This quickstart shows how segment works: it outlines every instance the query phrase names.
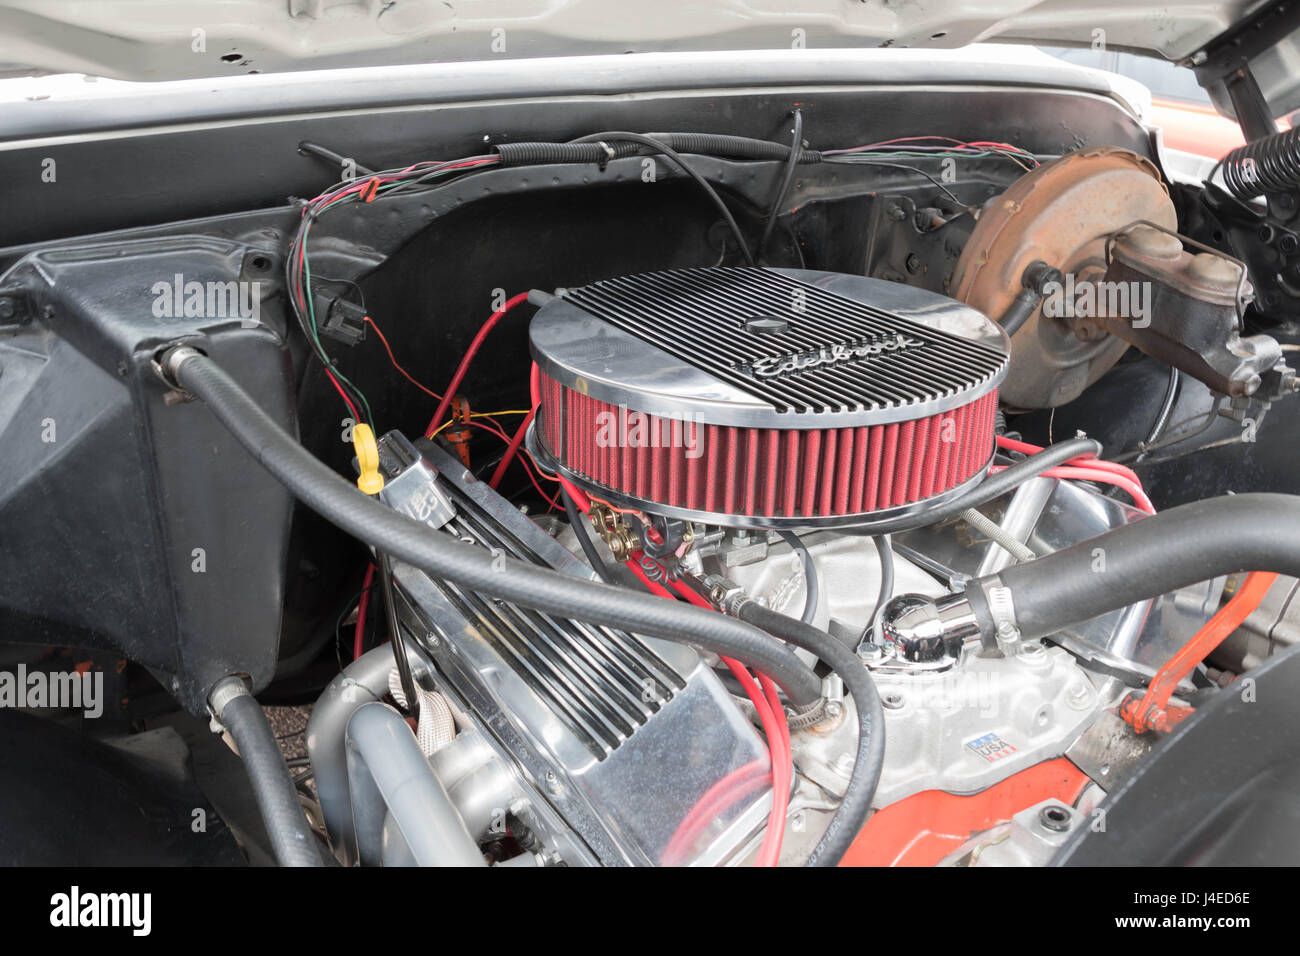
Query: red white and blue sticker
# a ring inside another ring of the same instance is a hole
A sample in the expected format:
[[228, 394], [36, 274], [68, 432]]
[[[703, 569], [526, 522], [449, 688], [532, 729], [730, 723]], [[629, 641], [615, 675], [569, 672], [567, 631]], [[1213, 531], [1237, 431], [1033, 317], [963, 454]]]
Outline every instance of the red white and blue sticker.
[[995, 733], [989, 733], [968, 742], [965, 746], [984, 759], [989, 762], [995, 762], [1010, 756], [1016, 753], [1016, 748]]

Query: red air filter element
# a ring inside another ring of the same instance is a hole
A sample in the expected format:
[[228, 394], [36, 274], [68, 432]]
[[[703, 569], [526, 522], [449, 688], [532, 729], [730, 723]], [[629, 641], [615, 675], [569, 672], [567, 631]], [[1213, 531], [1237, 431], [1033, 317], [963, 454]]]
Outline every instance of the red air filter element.
[[547, 450], [564, 470], [596, 493], [613, 492], [617, 498], [656, 503], [674, 509], [742, 517], [815, 519], [852, 516], [910, 505], [945, 493], [984, 473], [993, 450], [996, 391], [949, 411], [900, 423], [834, 429], [760, 429], [712, 425], [639, 413], [584, 395], [543, 374], [540, 425]]
[[822, 273], [757, 269], [699, 269], [621, 278], [566, 292], [543, 306], [530, 327], [532, 351], [540, 369], [540, 409], [529, 444], [536, 455], [600, 500], [672, 517], [751, 527], [861, 525], [917, 511], [983, 478], [993, 453], [998, 384], [1007, 370], [1007, 339], [995, 323], [961, 303], [931, 293], [878, 280]]

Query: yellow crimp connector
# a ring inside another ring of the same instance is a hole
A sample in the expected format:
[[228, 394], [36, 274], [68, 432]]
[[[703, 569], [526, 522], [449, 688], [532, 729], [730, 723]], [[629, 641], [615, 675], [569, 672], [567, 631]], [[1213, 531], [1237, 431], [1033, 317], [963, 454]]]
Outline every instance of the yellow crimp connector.
[[360, 490], [368, 495], [377, 495], [385, 485], [384, 476], [379, 472], [379, 456], [377, 444], [374, 434], [369, 425], [359, 423], [353, 426], [353, 442], [357, 457], [359, 472], [357, 483]]

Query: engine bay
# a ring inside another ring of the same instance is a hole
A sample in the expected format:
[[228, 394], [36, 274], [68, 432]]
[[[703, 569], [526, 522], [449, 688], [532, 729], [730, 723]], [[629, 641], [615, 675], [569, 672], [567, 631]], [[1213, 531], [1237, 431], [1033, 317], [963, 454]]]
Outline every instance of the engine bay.
[[[1231, 153], [1206, 183], [1171, 175], [1150, 135], [1114, 98], [1050, 83], [1016, 89], [947, 83], [657, 92], [594, 105], [578, 97], [466, 104], [437, 129], [370, 110], [235, 126], [219, 147], [213, 129], [169, 130], [210, 176], [188, 190], [174, 172], [113, 165], [130, 132], [94, 141], [107, 181], [156, 182], [145, 211], [110, 185], [103, 205], [63, 200], [38, 222], [18, 200], [0, 261], [1, 615], [7, 665], [54, 674], [72, 661], [110, 683], [102, 724], [60, 710], [52, 722], [111, 744], [212, 725], [219, 747], [294, 767], [291, 785], [252, 784], [266, 834], [229, 815], [226, 854], [348, 866], [1010, 866], [1212, 860], [1219, 828], [1180, 842], [1145, 835], [1186, 818], [1152, 819], [1159, 791], [1237, 733], [1236, 760], [1271, 760], [1252, 695], [1294, 670], [1296, 559], [1284, 523], [1293, 517], [1294, 300], [1277, 292], [1292, 267], [1243, 240], [1278, 208], [1252, 206], [1251, 157]], [[303, 716], [301, 754], [275, 743], [254, 700]], [[67, 846], [16, 846], [14, 862], [63, 860]], [[25, 163], [50, 146], [18, 142], [3, 162]], [[209, 847], [160, 861], [214, 862]], [[120, 770], [149, 790], [150, 766]], [[1200, 794], [1228, 799], [1232, 775]], [[202, 797], [225, 817], [219, 785]]]

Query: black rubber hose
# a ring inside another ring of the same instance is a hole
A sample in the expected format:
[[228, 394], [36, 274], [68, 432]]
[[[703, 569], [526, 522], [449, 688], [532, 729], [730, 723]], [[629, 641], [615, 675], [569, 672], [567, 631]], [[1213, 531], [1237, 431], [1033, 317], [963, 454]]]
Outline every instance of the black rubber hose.
[[1008, 336], [1014, 335], [1037, 310], [1042, 302], [1042, 296], [1033, 290], [1029, 289], [1022, 289], [1000, 318], [999, 323]]
[[[1114, 610], [1221, 575], [1250, 571], [1269, 571], [1300, 577], [1300, 496], [1263, 493], [1252, 493], [1208, 499], [1176, 507], [1034, 560], [1012, 566], [967, 584], [967, 593], [978, 587], [983, 595], [999, 584], [1011, 590], [1015, 621], [1024, 639], [1040, 638]], [[985, 633], [991, 635], [995, 629], [984, 599], [977, 597], [971, 601]]]
[[211, 697], [214, 713], [233, 739], [247, 774], [277, 862], [286, 867], [324, 866], [316, 839], [309, 825], [290, 772], [265, 713], [240, 679], [232, 677], [219, 682]]
[[877, 523], [861, 528], [844, 528], [842, 532], [863, 536], [891, 534], [940, 523], [958, 515], [967, 509], [979, 506], [1013, 490], [1027, 480], [1076, 457], [1083, 456], [1096, 457], [1103, 447], [1095, 439], [1077, 438], [1055, 444], [1022, 460], [987, 478], [969, 492], [954, 499], [922, 510], [916, 514]]
[[794, 122], [792, 134], [792, 145], [786, 160], [782, 175], [759, 241], [756, 252], [757, 259], [761, 262], [780, 213], [781, 208], [793, 182], [803, 138], [803, 113], [797, 109], [793, 113]]
[[811, 554], [797, 535], [790, 531], [780, 530], [778, 534], [791, 548], [798, 557], [803, 567], [806, 593], [804, 606], [800, 620], [806, 624], [812, 624], [820, 598], [820, 585], [818, 572]]
[[815, 655], [843, 680], [846, 690], [853, 698], [858, 721], [858, 745], [854, 764], [845, 793], [825, 832], [804, 865], [813, 867], [835, 866], [845, 854], [866, 821], [883, 766], [885, 744], [883, 707], [869, 671], [844, 644], [822, 631], [747, 600], [734, 610], [737, 617]]
[[435, 577], [452, 581], [463, 587], [558, 616], [659, 637], [736, 658], [767, 674], [800, 709], [821, 700], [821, 680], [786, 647], [754, 627], [698, 607], [578, 578], [509, 557], [495, 557], [483, 549], [431, 531], [426, 526], [368, 497], [309, 453], [266, 414], [216, 362], [183, 345], [168, 352], [161, 362], [174, 381], [200, 399], [256, 460], [310, 508], [360, 540]]
[[711, 184], [687, 162], [679, 153], [666, 143], [653, 137], [633, 132], [621, 131], [610, 133], [594, 134], [572, 141], [577, 144], [617, 139], [646, 146], [661, 154], [699, 186], [717, 209], [735, 238], [747, 264], [752, 267], [757, 264], [747, 240], [730, 210]]

